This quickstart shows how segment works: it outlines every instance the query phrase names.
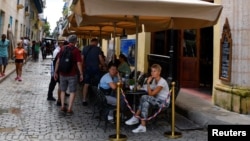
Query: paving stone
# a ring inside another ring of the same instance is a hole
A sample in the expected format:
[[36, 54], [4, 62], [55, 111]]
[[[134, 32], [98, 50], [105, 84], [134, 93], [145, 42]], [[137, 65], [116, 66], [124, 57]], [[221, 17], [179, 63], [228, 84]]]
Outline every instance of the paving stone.
[[[9, 140], [14, 141], [78, 141], [109, 141], [109, 135], [116, 135], [116, 128], [114, 124], [109, 124], [106, 133], [103, 129], [103, 121], [100, 127], [97, 128], [98, 120], [92, 118], [92, 106], [83, 107], [81, 103], [81, 90], [77, 93], [73, 109], [75, 114], [69, 117], [59, 114], [60, 107], [56, 106], [56, 102], [50, 102], [46, 100], [47, 96], [48, 87], [50, 79], [50, 69], [49, 71], [50, 58], [44, 60], [39, 59], [39, 62], [34, 62], [30, 61], [25, 64], [23, 70], [23, 82], [14, 81], [15, 73], [8, 76], [8, 78], [1, 82], [0, 89], [1, 92], [0, 97], [0, 128], [6, 128], [10, 129], [14, 128], [16, 130], [10, 130], [6, 132], [0, 130], [0, 141], [5, 141]], [[126, 135], [128, 141], [161, 141], [165, 140], [186, 141], [192, 140], [203, 141], [207, 140], [207, 131], [205, 130], [182, 131], [182, 137], [177, 139], [169, 139], [164, 136], [164, 132], [170, 131], [170, 126], [166, 121], [153, 125], [148, 125], [147, 133], [143, 133], [135, 134], [130, 131], [137, 126], [129, 127], [121, 124], [121, 133]], [[57, 99], [56, 88], [55, 87], [54, 96]]]

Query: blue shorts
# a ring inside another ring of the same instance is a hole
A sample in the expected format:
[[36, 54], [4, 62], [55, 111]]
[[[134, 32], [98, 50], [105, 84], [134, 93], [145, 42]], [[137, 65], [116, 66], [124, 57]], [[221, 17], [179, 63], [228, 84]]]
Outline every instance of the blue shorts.
[[7, 65], [8, 63], [8, 58], [6, 57], [0, 57], [0, 65]]
[[78, 82], [77, 84], [78, 80], [77, 75], [73, 76], [64, 76], [60, 75], [60, 81], [59, 79], [60, 83], [59, 82], [61, 91], [67, 92], [66, 91], [68, 88], [70, 93], [75, 93], [77, 90], [77, 86]]
[[84, 83], [87, 84], [91, 84], [96, 85], [96, 83], [98, 84], [100, 80], [101, 74], [99, 69], [94, 69], [86, 68], [86, 69], [84, 73]]

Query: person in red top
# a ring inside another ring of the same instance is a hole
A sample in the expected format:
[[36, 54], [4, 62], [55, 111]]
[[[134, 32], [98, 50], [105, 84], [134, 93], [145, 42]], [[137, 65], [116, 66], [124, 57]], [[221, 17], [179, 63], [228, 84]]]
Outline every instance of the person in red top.
[[15, 79], [15, 80], [22, 81], [21, 74], [22, 76], [22, 69], [23, 63], [26, 58], [27, 53], [23, 47], [23, 43], [21, 39], [19, 42], [18, 40], [17, 46], [14, 50], [14, 54], [13, 52], [15, 59], [16, 71], [16, 75], [17, 75]]
[[66, 112], [66, 115], [72, 115], [73, 113], [72, 109], [75, 96], [77, 90], [78, 78], [78, 73], [80, 76], [80, 83], [83, 79], [82, 62], [82, 60], [81, 55], [78, 48], [75, 47], [75, 45], [77, 41], [77, 36], [75, 35], [71, 35], [68, 37], [68, 41], [69, 43], [67, 46], [71, 48], [76, 48], [72, 50], [74, 64], [69, 73], [66, 73], [60, 72], [59, 67], [60, 58], [61, 58], [64, 48], [61, 49], [58, 55], [58, 59], [57, 59], [55, 68], [54, 79], [57, 80], [58, 78], [58, 73], [55, 72], [59, 72], [60, 78], [59, 76], [60, 80], [61, 98], [61, 103], [64, 103], [66, 90], [69, 88], [69, 92], [70, 94], [68, 108], [66, 108], [64, 104], [61, 104], [61, 110], [62, 112]]

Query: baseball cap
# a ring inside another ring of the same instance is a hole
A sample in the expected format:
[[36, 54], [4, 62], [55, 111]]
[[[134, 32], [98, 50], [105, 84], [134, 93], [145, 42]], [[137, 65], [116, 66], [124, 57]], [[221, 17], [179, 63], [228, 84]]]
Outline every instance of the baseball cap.
[[68, 42], [70, 43], [74, 43], [77, 42], [77, 37], [74, 33], [72, 36], [71, 34], [68, 38]]

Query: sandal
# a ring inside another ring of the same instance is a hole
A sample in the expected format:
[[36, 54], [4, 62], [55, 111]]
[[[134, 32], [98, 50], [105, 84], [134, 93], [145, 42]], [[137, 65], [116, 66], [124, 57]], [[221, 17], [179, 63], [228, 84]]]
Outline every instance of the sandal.
[[61, 112], [64, 112], [64, 114], [67, 110], [67, 108], [65, 107], [61, 107]]
[[72, 110], [68, 110], [66, 113], [67, 116], [69, 116], [73, 115], [73, 111]]

